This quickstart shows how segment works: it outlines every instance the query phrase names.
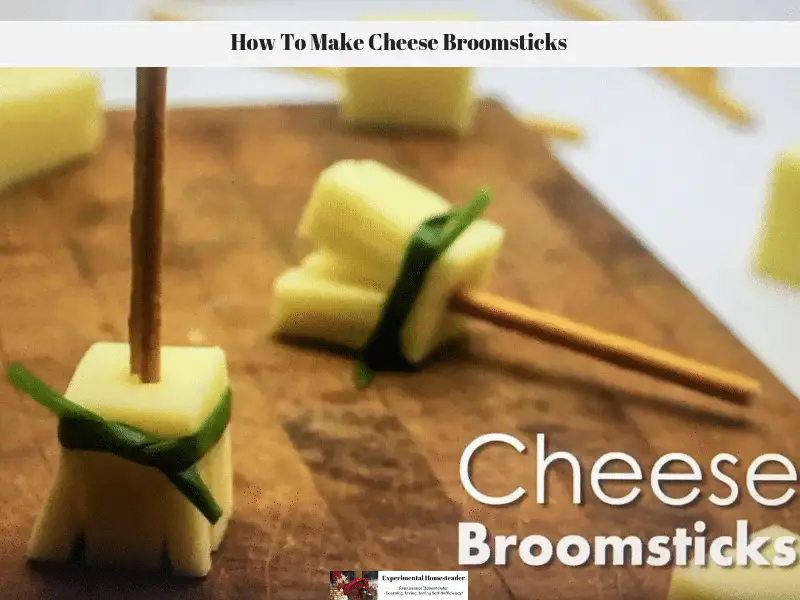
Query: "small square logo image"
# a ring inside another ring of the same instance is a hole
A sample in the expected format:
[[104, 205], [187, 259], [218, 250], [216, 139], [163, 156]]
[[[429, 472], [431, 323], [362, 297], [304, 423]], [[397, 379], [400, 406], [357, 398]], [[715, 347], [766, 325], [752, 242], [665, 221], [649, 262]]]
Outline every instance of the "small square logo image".
[[329, 600], [377, 600], [377, 590], [379, 571], [330, 571], [330, 589]]

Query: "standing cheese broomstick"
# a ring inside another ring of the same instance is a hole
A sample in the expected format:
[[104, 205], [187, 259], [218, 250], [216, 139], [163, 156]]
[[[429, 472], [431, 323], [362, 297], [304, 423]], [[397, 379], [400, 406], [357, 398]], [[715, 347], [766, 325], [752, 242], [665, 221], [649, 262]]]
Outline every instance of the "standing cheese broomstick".
[[165, 555], [174, 573], [203, 577], [211, 569], [211, 555], [223, 537], [232, 509], [232, 471], [229, 427], [231, 399], [225, 355], [220, 348], [160, 347], [163, 186], [162, 180], [166, 108], [166, 68], [138, 68], [135, 134], [134, 199], [131, 227], [132, 253], [132, 278], [129, 343], [95, 343], [83, 356], [63, 397], [18, 364], [10, 366], [8, 375], [13, 384], [58, 417], [58, 439], [63, 449], [55, 481], [29, 541], [28, 554], [32, 560], [67, 561], [78, 543], [82, 539], [86, 565], [161, 569]]
[[458, 334], [467, 315], [621, 366], [742, 404], [760, 390], [756, 381], [546, 313], [479, 291], [488, 281], [504, 236], [502, 227], [479, 218], [488, 203], [488, 194], [480, 191], [468, 205], [455, 209], [439, 195], [374, 161], [341, 161], [327, 168], [319, 177], [300, 223], [299, 233], [318, 247], [296, 268], [289, 269], [276, 280], [272, 326], [275, 333], [290, 337], [315, 338], [361, 351], [356, 373], [357, 384], [364, 387], [378, 370], [410, 370], [441, 344]]

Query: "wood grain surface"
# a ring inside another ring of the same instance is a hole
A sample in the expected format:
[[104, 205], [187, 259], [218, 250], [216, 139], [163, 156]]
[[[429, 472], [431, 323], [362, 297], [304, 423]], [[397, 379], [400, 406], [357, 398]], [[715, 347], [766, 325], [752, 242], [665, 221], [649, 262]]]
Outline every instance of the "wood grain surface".
[[[57, 466], [56, 421], [48, 412], [4, 383], [0, 384], [0, 597], [77, 600], [89, 598], [308, 599], [326, 594], [329, 569], [457, 569], [457, 522], [479, 520], [497, 534], [658, 535], [705, 518], [712, 534], [733, 531], [736, 519], [747, 518], [755, 528], [775, 523], [800, 529], [800, 512], [789, 508], [766, 510], [748, 498], [728, 510], [714, 507], [705, 498], [713, 491], [726, 495], [724, 486], [707, 483], [700, 502], [688, 509], [666, 508], [648, 490], [634, 507], [612, 509], [589, 497], [582, 507], [571, 504], [571, 472], [562, 466], [551, 471], [548, 506], [536, 505], [534, 493], [514, 507], [491, 508], [473, 502], [459, 484], [458, 461], [465, 446], [477, 435], [498, 431], [514, 434], [532, 447], [537, 433], [546, 433], [550, 450], [571, 450], [586, 464], [608, 451], [629, 452], [647, 468], [661, 455], [675, 450], [695, 456], [704, 467], [717, 452], [736, 453], [742, 465], [728, 470], [741, 482], [750, 459], [765, 452], [779, 452], [798, 462], [800, 405], [732, 335], [553, 159], [545, 144], [496, 104], [483, 105], [475, 136], [463, 141], [409, 135], [384, 137], [342, 131], [333, 106], [170, 111], [167, 156], [163, 335], [165, 344], [218, 344], [227, 351], [234, 394], [235, 516], [208, 580], [190, 583], [167, 578], [34, 567], [24, 561], [25, 544]], [[342, 158], [377, 158], [459, 203], [476, 188], [488, 184], [495, 198], [486, 215], [507, 227], [507, 238], [491, 289], [501, 295], [763, 379], [765, 393], [747, 414], [695, 394], [477, 323], [467, 343], [444, 352], [417, 375], [381, 375], [367, 392], [353, 390], [350, 359], [324, 350], [278, 343], [265, 335], [273, 279], [307, 250], [293, 236], [299, 216], [319, 170]], [[125, 340], [129, 275], [128, 231], [132, 189], [132, 114], [111, 113], [106, 149], [94, 160], [0, 195], [0, 360], [18, 361], [62, 390], [83, 353], [96, 340]], [[513, 558], [509, 566], [471, 569], [470, 586], [474, 599], [665, 599], [669, 569], [528, 567]], [[476, 482], [486, 493], [507, 493], [519, 485], [535, 490], [535, 456], [500, 448], [485, 451], [475, 466]]]

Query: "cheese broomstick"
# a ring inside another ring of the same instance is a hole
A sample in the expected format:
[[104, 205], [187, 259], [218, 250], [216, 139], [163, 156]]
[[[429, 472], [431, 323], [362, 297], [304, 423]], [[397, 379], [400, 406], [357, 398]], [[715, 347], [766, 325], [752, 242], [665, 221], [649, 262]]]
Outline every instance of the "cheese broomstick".
[[[341, 119], [350, 126], [362, 128], [401, 128], [463, 135], [471, 131], [476, 111], [476, 94], [474, 90], [474, 69], [465, 67], [443, 68], [424, 67], [404, 68], [361, 67], [357, 68], [296, 67], [291, 70], [334, 83], [341, 91]], [[528, 116], [523, 119], [525, 123], [546, 138], [577, 142], [584, 138], [582, 127], [564, 121], [541, 117]], [[410, 15], [390, 18], [372, 14], [364, 20], [374, 21], [389, 20], [474, 20], [469, 15], [453, 15], [448, 18]], [[187, 21], [181, 14], [162, 9], [153, 9], [150, 16], [153, 21]]]
[[220, 348], [160, 347], [161, 268], [162, 180], [165, 128], [166, 68], [138, 68], [137, 73], [134, 204], [131, 223], [132, 275], [129, 344], [95, 343], [83, 356], [63, 397], [16, 363], [8, 372], [11, 382], [59, 418], [58, 437], [63, 448], [55, 481], [35, 525], [28, 547], [29, 558], [46, 561], [67, 561], [79, 539], [83, 540], [85, 562], [90, 566], [117, 566], [160, 570], [165, 553], [174, 572], [191, 576], [204, 576], [211, 568], [211, 553], [220, 544], [232, 509], [232, 472], [229, 427], [231, 400], [225, 356]]
[[[750, 124], [753, 118], [750, 112], [737, 100], [729, 95], [722, 89], [716, 69], [703, 67], [657, 67], [652, 69], [687, 93], [702, 101], [708, 108], [732, 122], [742, 126]], [[609, 21], [614, 20], [583, 0], [548, 0], [553, 7], [572, 18], [584, 21]], [[661, 0], [643, 0], [648, 12], [655, 20], [668, 21], [677, 20], [677, 16]]]
[[634, 370], [742, 404], [760, 389], [756, 381], [546, 313], [479, 291], [488, 282], [505, 233], [500, 226], [479, 218], [489, 199], [482, 191], [468, 205], [455, 209], [440, 196], [375, 161], [341, 161], [327, 168], [318, 179], [299, 225], [299, 233], [318, 247], [300, 265], [285, 272], [274, 282], [273, 333], [289, 337], [313, 338], [359, 350], [362, 354], [356, 373], [358, 386], [365, 386], [376, 371], [412, 369], [442, 343], [459, 334], [466, 317], [476, 318]]

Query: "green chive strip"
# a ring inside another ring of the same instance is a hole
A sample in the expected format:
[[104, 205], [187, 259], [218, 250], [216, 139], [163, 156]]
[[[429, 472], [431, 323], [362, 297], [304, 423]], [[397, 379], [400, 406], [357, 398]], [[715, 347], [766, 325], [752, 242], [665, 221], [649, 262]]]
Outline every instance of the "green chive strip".
[[216, 523], [222, 515], [222, 511], [197, 471], [196, 464], [222, 437], [231, 418], [232, 392], [227, 388], [218, 404], [195, 433], [178, 438], [166, 439], [156, 437], [141, 430], [122, 423], [107, 421], [95, 413], [70, 401], [50, 388], [21, 365], [16, 363], [9, 366], [7, 376], [12, 384], [59, 418], [58, 439], [63, 448], [71, 450], [106, 452], [135, 463], [157, 469], [196, 507], [211, 524]]
[[354, 368], [354, 382], [359, 390], [367, 387], [379, 371], [411, 371], [414, 367], [403, 354], [401, 337], [404, 326], [423, 287], [430, 269], [464, 231], [483, 214], [491, 199], [488, 190], [480, 189], [466, 206], [455, 208], [444, 214], [431, 217], [422, 223], [409, 240], [398, 277], [384, 303], [379, 320], [369, 339], [361, 351], [361, 355]]

